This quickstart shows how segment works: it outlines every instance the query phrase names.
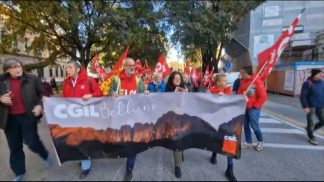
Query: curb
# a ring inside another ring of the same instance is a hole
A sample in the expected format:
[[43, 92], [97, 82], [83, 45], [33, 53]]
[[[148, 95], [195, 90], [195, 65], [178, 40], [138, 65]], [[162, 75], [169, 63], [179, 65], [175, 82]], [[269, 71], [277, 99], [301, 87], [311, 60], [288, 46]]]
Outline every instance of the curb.
[[[263, 108], [262, 111], [263, 111], [267, 114], [271, 116], [273, 116], [281, 120], [283, 120], [289, 123], [299, 127], [303, 129], [307, 125], [304, 125], [300, 122], [291, 118], [285, 116], [274, 112], [271, 112], [270, 110]], [[320, 130], [319, 130], [315, 132], [318, 133], [316, 134], [323, 136], [324, 136], [324, 131]], [[315, 133], [314, 135], [316, 135]]]

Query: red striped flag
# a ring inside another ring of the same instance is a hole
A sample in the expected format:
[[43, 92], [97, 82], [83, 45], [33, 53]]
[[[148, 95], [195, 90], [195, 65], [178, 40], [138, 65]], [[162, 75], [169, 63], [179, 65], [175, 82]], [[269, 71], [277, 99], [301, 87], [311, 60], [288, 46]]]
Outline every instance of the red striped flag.
[[294, 33], [294, 30], [298, 24], [300, 20], [302, 14], [305, 9], [304, 8], [301, 12], [295, 19], [288, 29], [282, 33], [280, 37], [279, 37], [274, 45], [258, 54], [258, 67], [259, 71], [256, 77], [258, 77], [263, 81], [265, 80], [270, 73], [280, 56], [283, 51], [288, 44], [290, 39]]

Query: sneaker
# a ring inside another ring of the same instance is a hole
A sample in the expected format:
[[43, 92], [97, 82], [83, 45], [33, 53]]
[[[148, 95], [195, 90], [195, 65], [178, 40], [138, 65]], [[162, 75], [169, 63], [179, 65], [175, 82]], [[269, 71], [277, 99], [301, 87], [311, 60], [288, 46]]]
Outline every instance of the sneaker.
[[48, 169], [52, 166], [53, 162], [50, 156], [49, 154], [46, 160], [44, 160], [44, 165], [46, 169]]
[[314, 145], [318, 145], [318, 143], [315, 139], [315, 138], [307, 140], [310, 141], [308, 142]]
[[263, 142], [258, 142], [255, 148], [256, 151], [261, 151], [263, 148]]
[[233, 172], [233, 167], [228, 167], [225, 172], [225, 175], [229, 181], [237, 181], [237, 180]]
[[86, 178], [89, 174], [91, 169], [92, 168], [90, 168], [85, 170], [81, 169], [81, 170], [79, 178], [82, 179]]
[[181, 176], [181, 170], [180, 166], [176, 166], [175, 169], [175, 174], [176, 178], [181, 178], [182, 174]]
[[245, 149], [249, 148], [253, 148], [253, 145], [249, 143], [245, 142], [244, 142], [241, 147], [241, 148]]
[[20, 174], [22, 175], [18, 175], [12, 180], [15, 181], [23, 181], [25, 177], [25, 174]]
[[126, 169], [125, 178], [124, 176], [124, 181], [132, 181], [133, 177], [133, 174], [132, 169]]

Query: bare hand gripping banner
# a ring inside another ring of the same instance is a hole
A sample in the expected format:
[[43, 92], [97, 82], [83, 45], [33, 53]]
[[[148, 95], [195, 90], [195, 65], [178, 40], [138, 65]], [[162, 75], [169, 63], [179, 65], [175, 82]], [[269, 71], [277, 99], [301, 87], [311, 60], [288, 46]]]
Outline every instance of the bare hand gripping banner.
[[219, 96], [203, 93], [189, 93], [185, 94], [177, 93], [159, 93], [146, 95], [138, 94], [131, 96], [126, 96], [115, 99], [109, 97], [95, 98], [88, 101], [74, 98], [44, 98], [45, 113], [51, 135], [58, 155], [61, 162], [86, 159], [127, 157], [129, 155], [139, 153], [155, 146], [161, 146], [173, 150], [184, 150], [190, 148], [198, 148], [216, 152], [237, 158], [240, 158], [240, 143], [246, 103], [244, 97], [240, 95], [229, 95]]

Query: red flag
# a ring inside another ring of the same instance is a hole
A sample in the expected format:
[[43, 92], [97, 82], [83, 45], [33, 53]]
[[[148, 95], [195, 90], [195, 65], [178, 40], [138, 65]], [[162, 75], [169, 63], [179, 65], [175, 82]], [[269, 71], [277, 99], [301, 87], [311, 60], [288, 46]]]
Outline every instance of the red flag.
[[118, 60], [116, 64], [113, 67], [111, 71], [111, 72], [108, 73], [100, 84], [100, 88], [102, 91], [104, 95], [108, 95], [109, 88], [111, 87], [112, 81], [113, 76], [115, 76], [119, 74], [122, 70], [122, 67], [123, 61], [127, 56], [129, 48], [128, 46], [127, 48]]
[[142, 69], [141, 61], [138, 59], [136, 61], [136, 68], [141, 69]]
[[145, 60], [145, 66], [144, 64], [145, 72], [151, 75], [152, 74], [152, 70], [149, 66], [147, 62], [147, 60]]
[[135, 74], [137, 75], [144, 72], [144, 68], [143, 68], [140, 60], [138, 58], [136, 61]]
[[263, 81], [265, 80], [270, 73], [280, 56], [283, 51], [288, 44], [290, 39], [291, 38], [298, 23], [304, 10], [304, 8], [302, 11], [295, 19], [288, 29], [284, 32], [283, 32], [274, 45], [258, 54], [258, 67], [259, 71], [256, 77], [258, 77]]
[[209, 75], [209, 79], [208, 77], [209, 81], [209, 85], [213, 84], [212, 83], [212, 77], [214, 73], [214, 67], [212, 67], [212, 69]]
[[95, 55], [91, 61], [90, 66], [94, 71], [98, 73], [100, 70], [99, 59], [100, 59], [98, 54], [96, 55]]
[[106, 74], [106, 71], [103, 66], [102, 68], [101, 66], [98, 76], [100, 79], [103, 79]]
[[207, 67], [205, 71], [205, 74], [203, 75], [209, 75], [209, 65], [207, 65]]
[[205, 73], [202, 80], [202, 84], [203, 88], [207, 89], [209, 85], [210, 80], [209, 82], [210, 73], [209, 75], [210, 71], [209, 73], [209, 65], [207, 65], [207, 67], [205, 71]]
[[193, 67], [190, 73], [190, 77], [192, 78], [194, 84], [194, 88], [195, 86], [197, 88], [199, 85], [199, 76], [196, 69]]
[[129, 48], [128, 46], [126, 49], [118, 60], [117, 62], [112, 69], [112, 73], [114, 71], [116, 71], [122, 68], [123, 61], [127, 56]]
[[189, 76], [190, 74], [190, 61], [188, 60], [186, 60], [184, 68], [184, 73], [188, 74]]
[[214, 73], [214, 67], [213, 67], [209, 75], [209, 77], [213, 77], [212, 76]]
[[155, 68], [155, 69], [154, 73], [158, 73], [162, 74], [162, 78], [164, 79], [165, 77], [171, 73], [171, 71], [167, 64], [165, 55], [161, 55], [159, 58], [159, 60]]

